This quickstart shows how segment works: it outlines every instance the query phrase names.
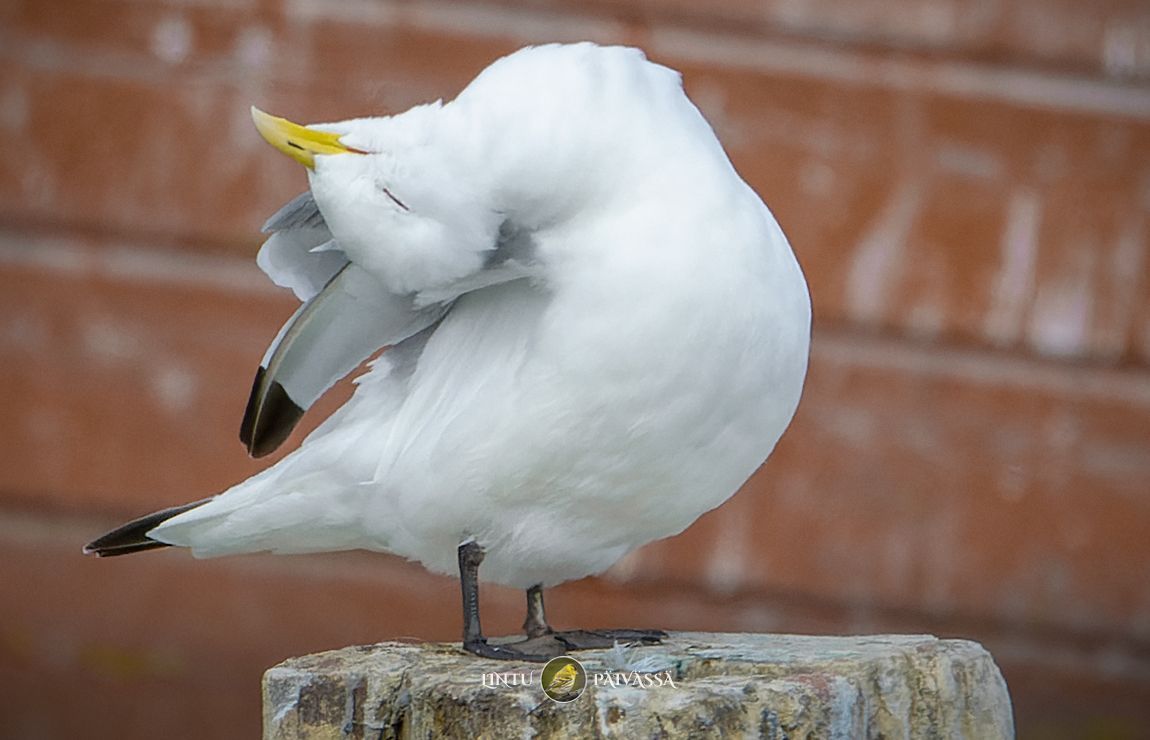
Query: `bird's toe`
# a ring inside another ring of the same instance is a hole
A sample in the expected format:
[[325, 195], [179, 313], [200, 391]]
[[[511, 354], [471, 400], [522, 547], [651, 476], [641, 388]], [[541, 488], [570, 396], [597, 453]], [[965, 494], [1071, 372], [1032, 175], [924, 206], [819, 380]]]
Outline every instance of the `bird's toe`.
[[555, 632], [550, 635], [565, 645], [568, 650], [601, 649], [613, 647], [616, 643], [623, 644], [653, 645], [658, 644], [667, 637], [667, 633], [661, 630], [613, 629], [605, 630], [575, 630]]
[[481, 657], [497, 660], [535, 662], [546, 662], [565, 653], [567, 647], [564, 642], [549, 635], [546, 635], [512, 643], [497, 644], [489, 643], [485, 639], [463, 642], [463, 649]]

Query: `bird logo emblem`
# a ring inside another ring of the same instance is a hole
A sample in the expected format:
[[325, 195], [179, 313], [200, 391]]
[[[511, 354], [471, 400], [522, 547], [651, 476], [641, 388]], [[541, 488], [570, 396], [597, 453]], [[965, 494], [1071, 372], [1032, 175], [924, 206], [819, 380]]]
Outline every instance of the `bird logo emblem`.
[[563, 656], [552, 659], [547, 664], [542, 672], [540, 680], [544, 693], [551, 699], [557, 702], [564, 703], [573, 701], [582, 694], [586, 686], [586, 671], [580, 662], [570, 657]]

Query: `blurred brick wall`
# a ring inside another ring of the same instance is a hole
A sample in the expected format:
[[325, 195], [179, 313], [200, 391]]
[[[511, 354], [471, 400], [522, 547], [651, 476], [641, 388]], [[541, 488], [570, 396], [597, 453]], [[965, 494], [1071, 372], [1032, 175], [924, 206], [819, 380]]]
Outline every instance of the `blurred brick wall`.
[[[267, 284], [252, 262], [262, 218], [305, 185], [298, 168], [260, 143], [248, 120], [249, 103], [308, 122], [398, 109], [455, 93], [490, 60], [529, 42], [587, 39], [642, 45], [652, 58], [678, 68], [743, 174], [770, 204], [789, 235], [811, 282], [816, 318], [810, 378], [797, 418], [772, 460], [746, 490], [680, 537], [647, 548], [605, 577], [559, 588], [549, 602], [558, 623], [797, 632], [925, 631], [980, 639], [995, 653], [1012, 687], [1022, 737], [1150, 737], [1150, 6], [1143, 0], [730, 0], [507, 0], [503, 3], [335, 0], [0, 0], [0, 538], [0, 737], [251, 737], [257, 732], [260, 670], [286, 656], [345, 644], [403, 637], [455, 639], [458, 627], [456, 584], [390, 558], [360, 554], [299, 558], [245, 557], [198, 563], [176, 551], [101, 563], [79, 557], [79, 545], [123, 518], [218, 491], [263, 466], [246, 459], [236, 434], [252, 371], [293, 301]], [[491, 588], [485, 597], [495, 632], [517, 628], [521, 595]]]

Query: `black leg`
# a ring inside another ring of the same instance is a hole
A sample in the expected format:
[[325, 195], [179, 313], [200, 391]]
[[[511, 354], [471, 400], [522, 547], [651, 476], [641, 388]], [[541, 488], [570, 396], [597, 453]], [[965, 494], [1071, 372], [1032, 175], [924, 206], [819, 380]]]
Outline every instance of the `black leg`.
[[464, 629], [463, 634], [464, 645], [474, 642], [484, 642], [480, 620], [479, 601], [478, 569], [484, 558], [484, 551], [476, 542], [470, 541], [459, 546], [458, 557], [461, 585]]
[[469, 541], [459, 546], [458, 554], [463, 612], [463, 649], [480, 656], [493, 659], [544, 662], [572, 650], [612, 647], [616, 642], [636, 644], [654, 644], [667, 635], [659, 630], [581, 630], [554, 632], [545, 620], [542, 586], [538, 585], [527, 590], [527, 615], [524, 625], [527, 639], [512, 643], [490, 644], [483, 635], [480, 620], [478, 570], [484, 558], [484, 551], [480, 545]]
[[547, 623], [544, 610], [543, 589], [541, 585], [535, 585], [526, 591], [527, 612], [523, 627], [524, 631], [529, 638], [534, 638], [549, 634], [553, 631]]
[[536, 585], [526, 591], [527, 611], [523, 627], [528, 639], [541, 638], [547, 636], [559, 641], [567, 650], [610, 648], [616, 643], [649, 645], [658, 643], [667, 636], [662, 630], [637, 630], [631, 629], [554, 631], [546, 621], [542, 585]]
[[484, 551], [476, 542], [467, 542], [459, 546], [458, 552], [464, 625], [462, 648], [479, 656], [493, 659], [544, 662], [562, 654], [565, 646], [557, 641], [544, 638], [537, 640], [526, 640], [514, 644], [502, 645], [489, 644], [482, 632], [479, 610], [479, 596], [478, 569], [484, 558]]

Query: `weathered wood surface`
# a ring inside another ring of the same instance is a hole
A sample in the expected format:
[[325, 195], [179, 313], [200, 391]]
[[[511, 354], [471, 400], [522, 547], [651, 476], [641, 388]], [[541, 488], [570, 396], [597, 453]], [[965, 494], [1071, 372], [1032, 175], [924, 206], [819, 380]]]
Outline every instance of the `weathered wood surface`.
[[291, 659], [269, 670], [264, 677], [264, 737], [269, 740], [337, 738], [556, 737], [976, 738], [983, 740], [1014, 737], [1011, 703], [1005, 682], [990, 654], [977, 643], [924, 636], [826, 637], [760, 634], [675, 633], [660, 647], [578, 652], [587, 673], [586, 688], [576, 700], [562, 704], [548, 699], [539, 684], [540, 664], [490, 662], [464, 653], [456, 645], [387, 643], [349, 648]]

